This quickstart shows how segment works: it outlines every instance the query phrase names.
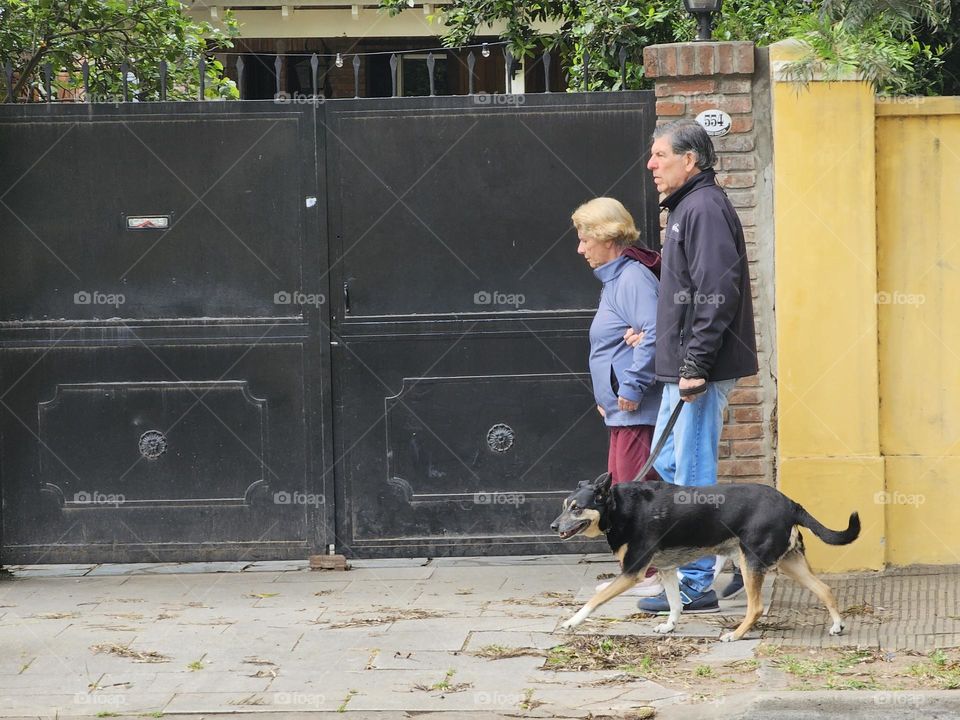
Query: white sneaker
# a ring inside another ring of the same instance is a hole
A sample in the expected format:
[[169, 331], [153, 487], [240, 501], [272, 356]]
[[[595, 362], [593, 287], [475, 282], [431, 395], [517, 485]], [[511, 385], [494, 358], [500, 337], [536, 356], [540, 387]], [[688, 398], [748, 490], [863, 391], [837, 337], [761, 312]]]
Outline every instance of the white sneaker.
[[[654, 597], [664, 592], [663, 587], [659, 580], [658, 576], [654, 575], [638, 583], [633, 587], [620, 595], [635, 597]], [[598, 592], [610, 585], [612, 580], [598, 584], [595, 589]]]

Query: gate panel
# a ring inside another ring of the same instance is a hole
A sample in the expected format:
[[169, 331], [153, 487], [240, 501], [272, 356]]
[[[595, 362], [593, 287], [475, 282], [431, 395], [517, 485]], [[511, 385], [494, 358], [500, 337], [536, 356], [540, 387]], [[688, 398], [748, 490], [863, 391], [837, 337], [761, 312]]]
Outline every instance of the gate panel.
[[327, 264], [318, 229], [323, 225], [312, 107], [279, 108], [269, 103], [180, 103], [155, 105], [10, 107], [0, 109], [0, 144], [5, 150], [0, 175], [0, 235], [4, 259], [0, 289], [0, 349], [3, 389], [0, 429], [4, 505], [3, 552], [5, 562], [205, 560], [302, 557], [329, 540], [323, 479], [328, 343], [320, 317], [327, 292], [315, 279]]
[[579, 480], [599, 474], [606, 467], [606, 432], [595, 410], [587, 372], [588, 328], [600, 289], [581, 256], [568, 216], [577, 205], [600, 194], [623, 199], [647, 237], [657, 237], [656, 197], [645, 170], [645, 154], [655, 118], [651, 93], [526, 95], [511, 106], [482, 105], [470, 97], [326, 103], [330, 229], [335, 255], [332, 266], [335, 347], [334, 374], [338, 394], [335, 443], [339, 460], [338, 545], [354, 555], [529, 553], [584, 550], [588, 543], [561, 544], [548, 532], [561, 500]]

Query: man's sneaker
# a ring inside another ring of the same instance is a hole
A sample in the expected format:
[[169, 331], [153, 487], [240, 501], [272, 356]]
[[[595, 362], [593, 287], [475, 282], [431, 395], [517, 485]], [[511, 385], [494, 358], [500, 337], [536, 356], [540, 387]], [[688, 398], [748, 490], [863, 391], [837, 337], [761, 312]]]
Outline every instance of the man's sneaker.
[[[701, 594], [692, 594], [682, 589], [680, 594], [683, 605], [682, 612], [686, 614], [702, 614], [718, 612], [719, 608], [717, 597], [715, 592], [711, 590]], [[650, 614], [665, 615], [669, 614], [669, 604], [665, 594], [661, 594], [655, 597], [639, 601], [637, 606], [639, 610]]]
[[720, 599], [730, 599], [740, 594], [744, 589], [744, 583], [742, 573], [736, 569], [731, 580], [723, 589], [719, 595]]
[[[659, 580], [659, 576], [653, 575], [638, 583], [633, 587], [621, 594], [625, 596], [639, 597], [648, 598], [657, 596], [663, 592], [663, 588]], [[596, 592], [599, 592], [608, 586], [613, 580], [601, 583], [596, 586]]]

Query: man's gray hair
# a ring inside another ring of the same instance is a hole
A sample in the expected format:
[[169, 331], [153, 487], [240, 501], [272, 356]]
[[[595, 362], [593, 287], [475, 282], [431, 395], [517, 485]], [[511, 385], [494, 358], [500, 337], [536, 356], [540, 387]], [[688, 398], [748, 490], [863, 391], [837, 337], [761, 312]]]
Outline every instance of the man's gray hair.
[[670, 136], [673, 153], [680, 154], [691, 151], [697, 156], [696, 167], [702, 171], [715, 167], [717, 157], [711, 138], [700, 124], [692, 120], [680, 120], [658, 126], [653, 134], [653, 141], [665, 136]]

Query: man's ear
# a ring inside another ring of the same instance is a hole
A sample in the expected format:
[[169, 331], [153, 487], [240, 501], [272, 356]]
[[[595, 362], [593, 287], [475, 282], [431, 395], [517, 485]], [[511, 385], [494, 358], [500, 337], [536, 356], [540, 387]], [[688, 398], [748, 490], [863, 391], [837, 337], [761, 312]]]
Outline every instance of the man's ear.
[[595, 479], [592, 484], [598, 493], [605, 494], [610, 490], [612, 479], [612, 477], [609, 472], [605, 472]]

